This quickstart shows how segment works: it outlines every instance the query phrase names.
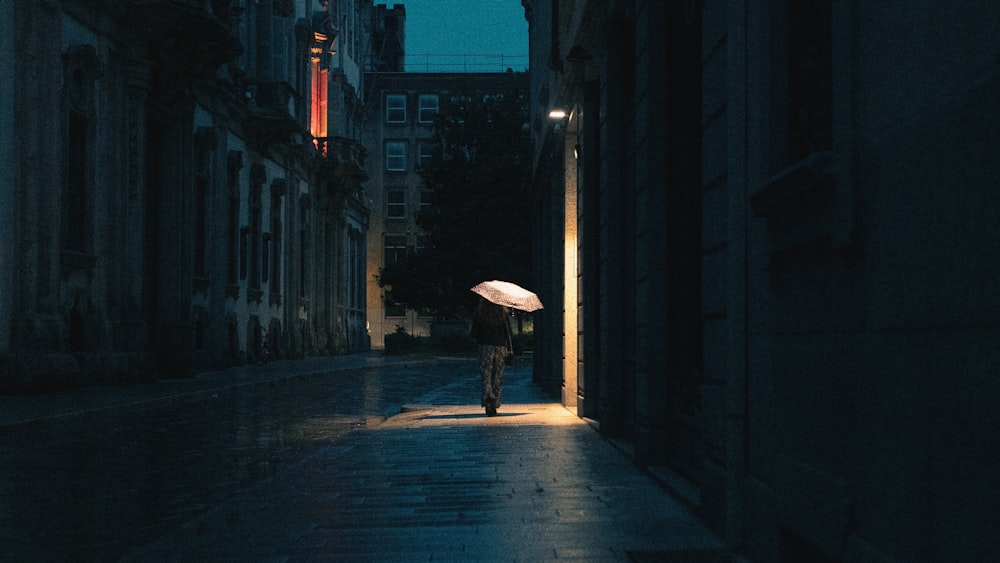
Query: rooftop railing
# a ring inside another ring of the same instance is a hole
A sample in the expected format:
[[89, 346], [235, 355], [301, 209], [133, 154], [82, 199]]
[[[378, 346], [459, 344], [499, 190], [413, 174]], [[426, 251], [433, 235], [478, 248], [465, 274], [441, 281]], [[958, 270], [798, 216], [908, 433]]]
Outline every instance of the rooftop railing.
[[525, 55], [483, 54], [406, 54], [403, 59], [404, 71], [409, 72], [434, 72], [447, 73], [470, 72], [505, 72], [509, 69], [517, 72], [526, 71], [528, 67], [529, 57]]

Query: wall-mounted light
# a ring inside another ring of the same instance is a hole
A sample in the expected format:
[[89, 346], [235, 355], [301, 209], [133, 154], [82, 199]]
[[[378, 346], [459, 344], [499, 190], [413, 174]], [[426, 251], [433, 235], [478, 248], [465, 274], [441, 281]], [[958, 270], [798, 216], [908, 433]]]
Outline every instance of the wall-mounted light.
[[566, 111], [559, 109], [553, 109], [548, 113], [549, 118], [554, 120], [558, 120], [562, 119], [566, 117]]

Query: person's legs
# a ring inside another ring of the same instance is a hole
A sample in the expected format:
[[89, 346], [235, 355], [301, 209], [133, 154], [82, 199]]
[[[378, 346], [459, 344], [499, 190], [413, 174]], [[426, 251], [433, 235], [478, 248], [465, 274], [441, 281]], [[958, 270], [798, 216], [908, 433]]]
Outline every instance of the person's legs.
[[479, 346], [479, 371], [482, 376], [482, 399], [479, 405], [485, 407], [489, 410], [493, 405], [494, 396], [493, 393], [493, 382], [494, 358], [496, 355], [496, 346], [484, 345]]
[[490, 394], [492, 389], [491, 380], [490, 357], [490, 350], [491, 346], [483, 345], [479, 345], [479, 364], [481, 375], [481, 406], [489, 408], [491, 398]]
[[496, 409], [500, 404], [500, 392], [502, 388], [502, 378], [506, 351], [505, 347], [499, 346], [486, 345], [480, 347], [480, 365], [482, 380], [482, 393], [481, 406], [485, 407], [488, 416], [496, 416]]
[[492, 386], [492, 391], [491, 395], [494, 401], [494, 407], [499, 408], [501, 404], [501, 398], [505, 365], [506, 348], [498, 347], [498, 352], [491, 382]]

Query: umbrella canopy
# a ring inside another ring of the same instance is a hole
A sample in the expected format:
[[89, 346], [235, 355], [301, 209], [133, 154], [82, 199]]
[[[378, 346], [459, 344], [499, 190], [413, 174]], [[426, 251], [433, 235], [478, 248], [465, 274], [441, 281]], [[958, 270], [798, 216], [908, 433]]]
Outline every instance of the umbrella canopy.
[[471, 291], [483, 297], [493, 303], [529, 312], [544, 308], [536, 294], [514, 283], [496, 280], [482, 282], [471, 288]]

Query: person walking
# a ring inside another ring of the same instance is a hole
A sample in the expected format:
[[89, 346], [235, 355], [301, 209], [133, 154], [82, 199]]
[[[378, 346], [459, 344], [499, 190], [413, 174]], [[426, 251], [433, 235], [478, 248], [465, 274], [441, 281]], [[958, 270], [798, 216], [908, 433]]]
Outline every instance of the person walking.
[[508, 307], [498, 305], [486, 300], [482, 299], [473, 312], [473, 321], [470, 335], [474, 338], [479, 346], [479, 359], [482, 381], [481, 406], [485, 407], [487, 416], [497, 416], [497, 410], [500, 406], [504, 369], [508, 355], [512, 354]]

